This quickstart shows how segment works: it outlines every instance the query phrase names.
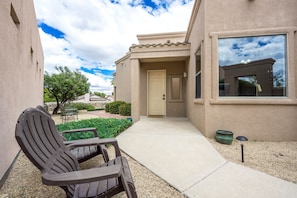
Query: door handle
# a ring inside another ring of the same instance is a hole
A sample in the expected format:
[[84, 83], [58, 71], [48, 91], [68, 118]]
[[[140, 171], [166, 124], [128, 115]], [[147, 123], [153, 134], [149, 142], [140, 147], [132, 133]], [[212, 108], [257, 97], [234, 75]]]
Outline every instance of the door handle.
[[165, 100], [165, 94], [163, 94], [163, 98], [161, 99]]

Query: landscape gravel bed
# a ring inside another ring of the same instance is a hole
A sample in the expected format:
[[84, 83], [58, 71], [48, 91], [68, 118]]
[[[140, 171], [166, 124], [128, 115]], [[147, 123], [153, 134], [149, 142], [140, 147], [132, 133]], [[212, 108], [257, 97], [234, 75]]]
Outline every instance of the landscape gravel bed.
[[[0, 198], [17, 198], [21, 197], [40, 198], [61, 198], [66, 196], [64, 192], [61, 188], [57, 187], [47, 186], [42, 184], [40, 171], [27, 159], [23, 152], [21, 152], [12, 169], [7, 179], [4, 184], [0, 190]], [[182, 194], [160, 178], [128, 156], [123, 153], [121, 154], [128, 159], [133, 178], [139, 198], [185, 198]], [[103, 160], [101, 156], [97, 156], [81, 164], [81, 169], [84, 169], [94, 167], [98, 164], [103, 163]], [[125, 192], [123, 192], [113, 197], [116, 198], [126, 198]], [[109, 154], [112, 159], [113, 150], [109, 147]]]
[[[222, 144], [213, 139], [208, 139], [209, 141], [226, 160], [232, 162], [255, 169], [280, 178], [297, 184], [297, 142], [258, 142], [248, 141], [244, 143], [244, 152], [245, 162], [241, 163], [241, 148], [240, 143], [236, 140], [230, 145]], [[33, 197], [39, 198], [60, 197], [66, 197], [64, 191], [57, 187], [46, 186], [42, 184], [39, 170], [32, 165], [25, 155], [21, 152], [16, 161], [6, 181], [0, 190], [0, 198]], [[122, 153], [128, 159], [139, 198], [184, 198], [185, 196], [160, 178], [128, 156]], [[99, 156], [81, 164], [82, 169], [93, 167], [99, 163], [103, 163], [102, 157]], [[122, 198], [126, 197], [124, 193], [114, 196], [116, 198]], [[109, 147], [109, 154], [113, 156], [113, 150]]]
[[[280, 178], [297, 184], [297, 142], [269, 142], [251, 141], [247, 141], [241, 142], [235, 139], [231, 145], [223, 144], [219, 143], [214, 139], [208, 139], [209, 141], [224, 158], [228, 161], [232, 162], [254, 169], [271, 175]], [[243, 144], [244, 156], [244, 162], [242, 162], [241, 153], [241, 143]]]

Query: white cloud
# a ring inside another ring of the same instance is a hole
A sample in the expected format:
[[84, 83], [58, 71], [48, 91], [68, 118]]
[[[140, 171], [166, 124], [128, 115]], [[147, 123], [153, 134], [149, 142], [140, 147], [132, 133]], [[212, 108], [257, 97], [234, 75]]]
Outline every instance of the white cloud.
[[111, 85], [111, 79], [99, 73], [93, 74], [88, 73], [84, 72], [80, 72], [90, 80], [88, 81], [91, 85], [91, 89], [95, 92], [103, 92], [109, 95], [111, 95], [113, 90], [113, 87]]
[[[136, 35], [141, 34], [180, 31], [186, 31], [189, 21], [194, 1], [176, 0], [168, 0], [166, 1], [169, 6], [167, 10], [161, 9], [152, 11], [152, 8], [142, 8], [143, 1], [139, 0], [119, 0], [112, 3], [108, 0], [34, 0], [37, 18], [46, 24], [59, 30], [65, 33], [65, 38], [58, 39], [39, 30], [45, 55], [45, 70], [52, 72], [55, 66], [60, 65], [67, 66], [72, 69], [76, 69], [82, 66], [88, 68], [98, 67], [101, 69], [115, 70], [114, 62], [118, 59], [125, 55], [129, 48], [133, 43], [137, 43]], [[93, 87], [95, 86], [104, 87], [109, 87], [109, 91], [112, 91], [109, 78], [99, 75], [90, 75], [88, 77]], [[153, 12], [153, 14], [149, 13], [147, 9]], [[160, 4], [160, 1], [155, 2]]]

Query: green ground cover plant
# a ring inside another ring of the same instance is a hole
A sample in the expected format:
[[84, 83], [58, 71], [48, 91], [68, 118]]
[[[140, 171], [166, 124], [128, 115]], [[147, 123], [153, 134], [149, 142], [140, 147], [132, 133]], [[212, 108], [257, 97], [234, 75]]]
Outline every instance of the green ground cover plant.
[[[63, 123], [65, 124], [60, 124], [56, 125], [58, 131], [71, 130], [71, 129], [86, 128], [94, 127], [96, 128], [98, 132], [98, 136], [101, 138], [111, 138], [115, 137], [120, 133], [132, 125], [132, 122], [126, 119], [106, 118], [94, 118], [92, 119], [82, 120], [78, 121]], [[71, 140], [84, 139], [93, 137], [93, 133], [89, 132], [91, 133], [83, 133], [65, 134], [65, 136], [64, 136], [67, 140]]]

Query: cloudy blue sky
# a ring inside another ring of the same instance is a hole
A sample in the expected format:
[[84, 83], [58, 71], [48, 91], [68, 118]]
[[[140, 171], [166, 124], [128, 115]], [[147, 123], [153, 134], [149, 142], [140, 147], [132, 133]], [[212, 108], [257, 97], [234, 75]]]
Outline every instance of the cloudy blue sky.
[[79, 69], [88, 78], [91, 85], [91, 91], [97, 91], [111, 94], [113, 89], [111, 83], [113, 71], [115, 73], [115, 61], [125, 55], [129, 48], [133, 43], [137, 44], [136, 34], [143, 34], [178, 31], [186, 31], [188, 26], [194, 0], [34, 0], [34, 2], [45, 59], [45, 70], [51, 73], [55, 71], [55, 66], [68, 66], [71, 70]]

